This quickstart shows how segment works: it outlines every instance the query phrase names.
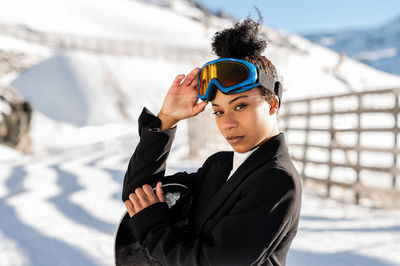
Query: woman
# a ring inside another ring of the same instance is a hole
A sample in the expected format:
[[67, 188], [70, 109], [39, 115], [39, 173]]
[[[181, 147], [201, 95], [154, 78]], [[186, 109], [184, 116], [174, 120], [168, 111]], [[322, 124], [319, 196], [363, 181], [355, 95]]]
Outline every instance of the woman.
[[[176, 77], [166, 96], [161, 110], [156, 117], [145, 108], [139, 119], [140, 141], [131, 159], [125, 177], [122, 197], [129, 215], [123, 222], [125, 230], [123, 241], [117, 235], [117, 242], [136, 243], [136, 247], [131, 247], [124, 251], [128, 254], [140, 246], [154, 258], [153, 263], [165, 265], [285, 265], [287, 252], [296, 233], [299, 219], [301, 195], [301, 181], [289, 156], [283, 133], [278, 132], [277, 115], [282, 95], [275, 68], [269, 60], [260, 54], [266, 47], [265, 42], [257, 37], [261, 25], [248, 18], [231, 28], [217, 33], [213, 40], [213, 50], [220, 58], [204, 65], [201, 69], [195, 68], [187, 76], [181, 75]], [[203, 111], [209, 101], [212, 106], [218, 128], [235, 152], [220, 152], [210, 156], [196, 173], [181, 172], [168, 177], [164, 176], [166, 162], [176, 129], [176, 124], [181, 120], [194, 116]], [[176, 198], [190, 194], [179, 206], [164, 202], [169, 183], [188, 188], [188, 193], [179, 194]], [[198, 104], [198, 98], [204, 100]]]

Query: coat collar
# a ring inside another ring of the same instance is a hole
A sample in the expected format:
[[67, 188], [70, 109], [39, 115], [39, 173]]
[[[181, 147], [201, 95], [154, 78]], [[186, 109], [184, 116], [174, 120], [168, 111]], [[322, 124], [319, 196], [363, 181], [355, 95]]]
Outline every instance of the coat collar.
[[[283, 132], [279, 133], [279, 134], [272, 137], [264, 143], [247, 158], [242, 165], [238, 168], [236, 172], [238, 172], [240, 168], [247, 168], [255, 162], [251, 162], [250, 165], [247, 165], [249, 161], [257, 161], [264, 162], [268, 161], [274, 157], [286, 154], [288, 154], [288, 150], [285, 139], [285, 136]], [[225, 169], [229, 164], [232, 170], [233, 152], [226, 152], [226, 159], [221, 161], [217, 162], [217, 168], [221, 169]]]
[[[207, 196], [208, 202], [201, 202], [209, 207], [204, 208], [200, 216], [200, 226], [202, 227], [211, 215], [215, 213], [228, 198], [232, 193], [243, 181], [250, 173], [273, 158], [279, 156], [288, 154], [288, 150], [286, 145], [284, 132], [272, 137], [264, 143], [246, 159], [243, 163], [230, 178], [227, 182], [219, 182], [220, 186], [216, 188], [214, 187], [209, 190], [213, 191], [212, 195]], [[227, 178], [231, 168], [232, 170], [233, 151], [225, 155], [225, 159], [217, 162], [213, 171], [216, 179]], [[208, 184], [212, 186], [217, 184]]]

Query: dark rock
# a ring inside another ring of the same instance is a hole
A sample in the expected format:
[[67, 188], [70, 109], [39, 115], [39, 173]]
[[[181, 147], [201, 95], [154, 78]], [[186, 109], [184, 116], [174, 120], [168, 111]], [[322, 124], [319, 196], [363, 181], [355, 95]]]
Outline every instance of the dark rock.
[[29, 135], [32, 112], [32, 108], [29, 102], [22, 101], [15, 90], [11, 87], [7, 86], [0, 86], [0, 143], [16, 149], [25, 153], [32, 153], [32, 142]]

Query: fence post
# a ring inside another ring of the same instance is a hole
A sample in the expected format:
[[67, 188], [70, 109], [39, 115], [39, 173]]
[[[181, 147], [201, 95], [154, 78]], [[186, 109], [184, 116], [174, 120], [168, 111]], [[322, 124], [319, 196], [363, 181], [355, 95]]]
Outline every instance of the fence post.
[[394, 93], [395, 100], [394, 113], [393, 111], [394, 119], [394, 142], [393, 165], [392, 178], [392, 187], [394, 191], [396, 189], [397, 181], [397, 170], [396, 172], [397, 166], [397, 157], [399, 154], [398, 144], [399, 124], [399, 95], [398, 90], [395, 90]]
[[328, 167], [329, 167], [327, 179], [327, 197], [330, 197], [331, 183], [332, 164], [332, 144], [335, 138], [335, 130], [333, 125], [334, 119], [334, 115], [333, 98], [330, 98], [329, 100], [330, 124], [330, 134], [331, 140], [329, 145], [328, 148], [329, 155], [328, 160]]
[[[363, 108], [363, 98], [362, 94], [358, 94], [357, 97], [358, 101], [357, 118], [356, 132], [357, 136], [357, 145], [356, 143], [357, 148], [356, 151], [357, 151], [356, 172], [357, 173], [356, 184], [361, 182], [360, 177], [360, 155], [361, 151], [360, 147], [361, 139], [361, 111]], [[357, 189], [355, 192], [355, 203], [359, 205], [360, 197], [360, 193]]]
[[311, 108], [310, 104], [310, 100], [307, 100], [306, 102], [307, 104], [306, 121], [305, 136], [306, 134], [305, 139], [303, 155], [303, 165], [301, 173], [301, 175], [303, 178], [303, 182], [305, 183], [307, 178], [306, 177], [305, 173], [305, 169], [307, 165], [307, 154], [308, 146], [309, 140], [308, 142], [309, 137], [310, 119]]

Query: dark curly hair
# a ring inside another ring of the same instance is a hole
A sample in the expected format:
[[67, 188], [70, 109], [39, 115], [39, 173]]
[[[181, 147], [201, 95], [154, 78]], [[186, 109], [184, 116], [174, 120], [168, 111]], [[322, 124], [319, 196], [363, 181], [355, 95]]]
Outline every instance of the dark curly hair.
[[[259, 12], [260, 20], [256, 22], [249, 18], [238, 22], [231, 28], [225, 29], [216, 33], [215, 34], [212, 40], [212, 50], [219, 58], [235, 58], [245, 60], [259, 67], [259, 69], [278, 80], [279, 80], [276, 68], [265, 56], [261, 55], [267, 47], [267, 42], [258, 36], [262, 26], [262, 19]], [[259, 89], [262, 95], [268, 103], [272, 103], [274, 98], [274, 94], [268, 90], [260, 86]]]

